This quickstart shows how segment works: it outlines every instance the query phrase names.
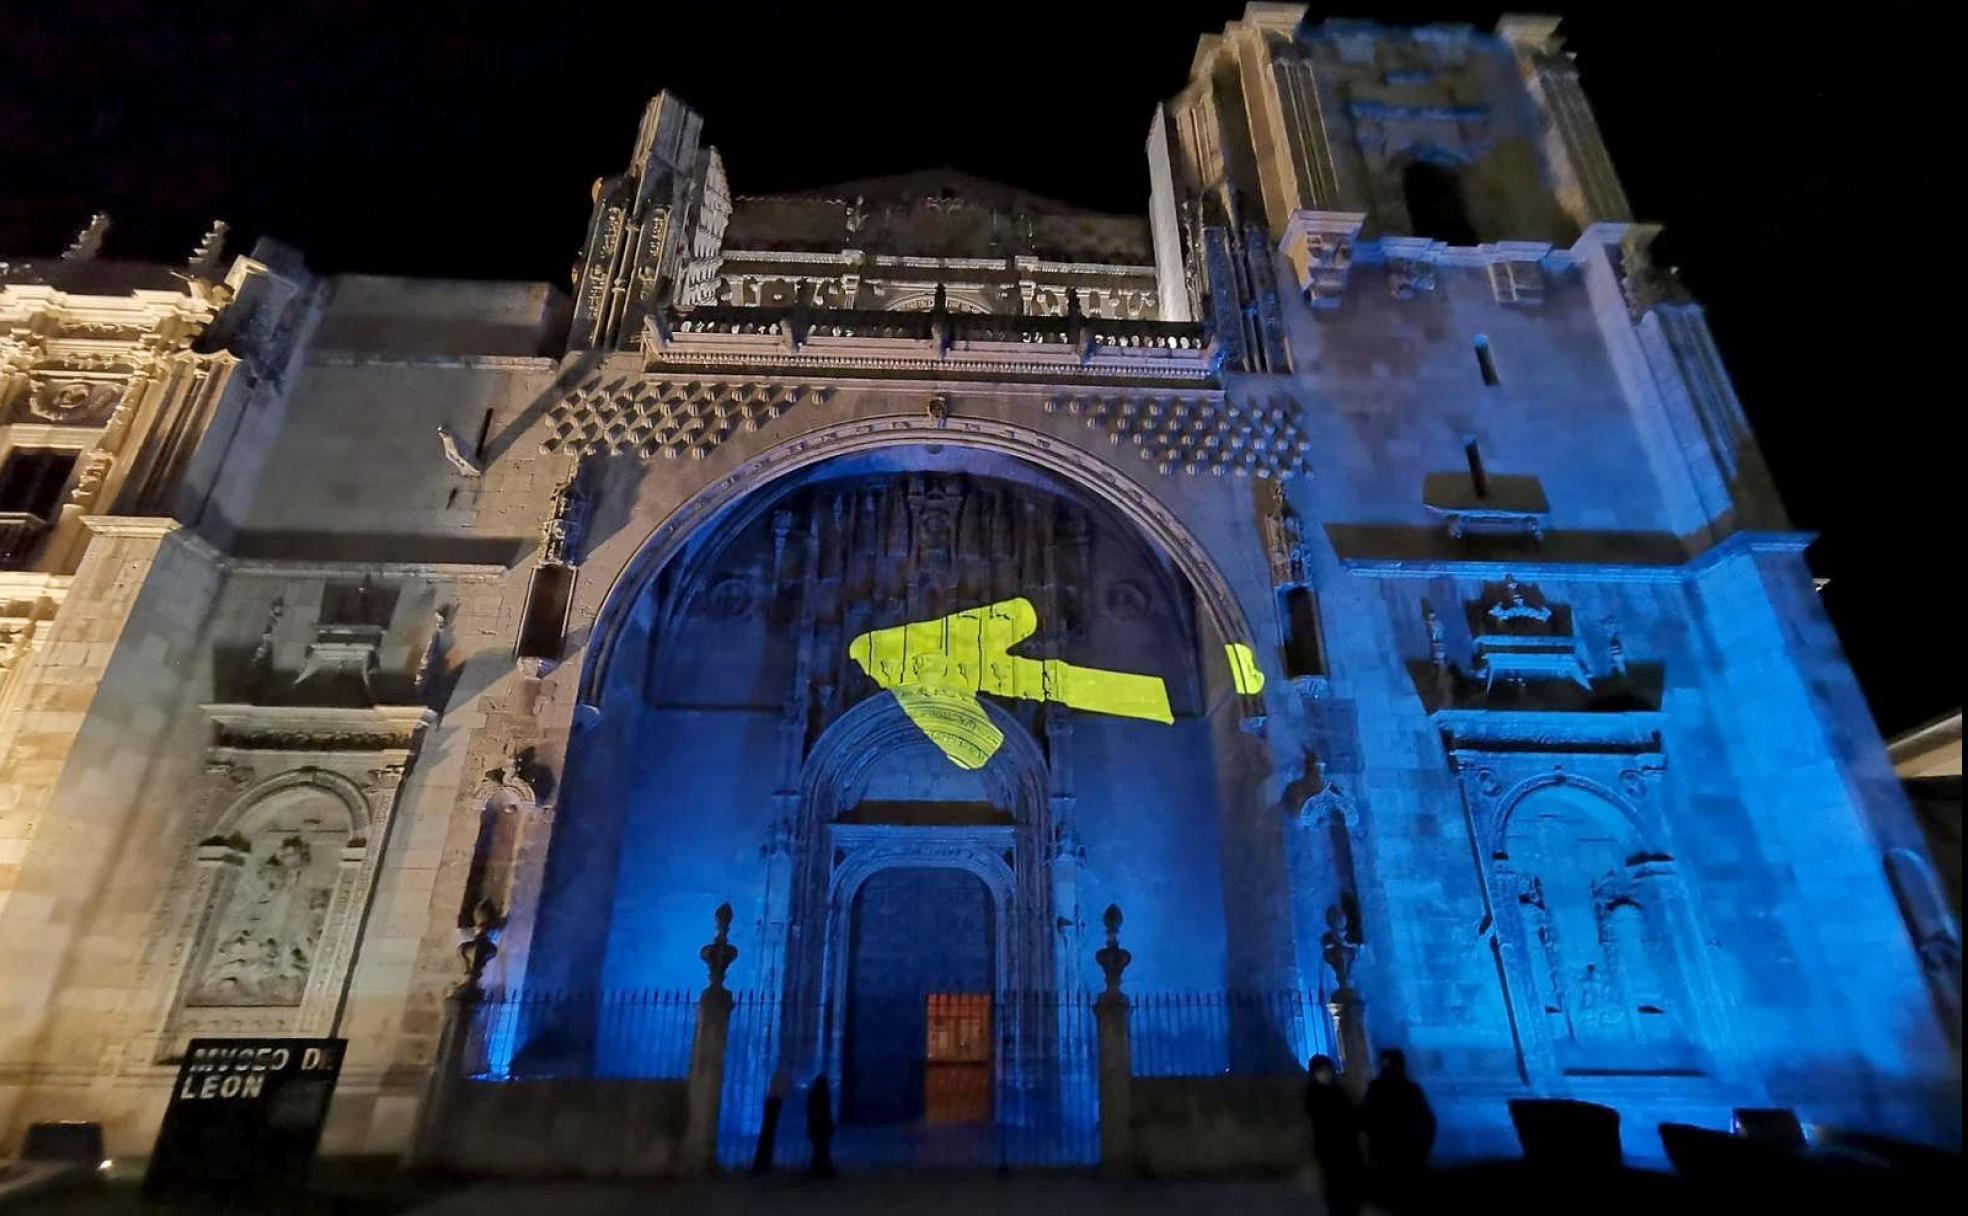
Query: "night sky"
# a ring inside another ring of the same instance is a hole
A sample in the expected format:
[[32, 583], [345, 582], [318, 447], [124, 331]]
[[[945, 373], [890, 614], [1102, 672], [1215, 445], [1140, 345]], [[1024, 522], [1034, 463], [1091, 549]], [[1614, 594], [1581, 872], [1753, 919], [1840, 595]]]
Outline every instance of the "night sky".
[[[182, 260], [214, 216], [232, 221], [237, 252], [263, 233], [300, 247], [315, 270], [566, 281], [587, 221], [589, 183], [622, 167], [645, 98], [669, 86], [702, 113], [737, 193], [760, 193], [946, 164], [1093, 208], [1146, 211], [1145, 135], [1153, 104], [1183, 86], [1197, 37], [1242, 13], [1242, 0], [1189, 4], [683, 4], [360, 3], [155, 4], [78, 0], [74, 4], [0, 4], [0, 258], [54, 254], [96, 208], [112, 213], [111, 256]], [[1960, 611], [1930, 563], [1956, 551], [1958, 435], [1935, 369], [1955, 303], [1937, 303], [1953, 264], [1932, 239], [1956, 218], [1931, 118], [1951, 112], [1949, 43], [1915, 5], [1873, 3], [1859, 22], [1757, 21], [1726, 6], [1579, 5], [1565, 29], [1636, 213], [1669, 226], [1659, 247], [1701, 298], [1798, 526], [1822, 533], [1812, 563], [1831, 583], [1824, 596], [1884, 729], [1892, 733], [1959, 705]], [[1355, 3], [1334, 15], [1492, 24], [1499, 10]]]

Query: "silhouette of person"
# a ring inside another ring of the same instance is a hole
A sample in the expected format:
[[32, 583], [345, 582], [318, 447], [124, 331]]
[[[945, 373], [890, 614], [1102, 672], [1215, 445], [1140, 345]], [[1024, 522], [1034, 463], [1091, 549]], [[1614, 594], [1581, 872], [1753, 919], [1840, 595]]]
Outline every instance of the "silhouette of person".
[[1379, 1072], [1367, 1089], [1361, 1113], [1372, 1155], [1376, 1194], [1380, 1201], [1394, 1211], [1411, 1210], [1411, 1204], [1436, 1136], [1437, 1121], [1421, 1087], [1408, 1076], [1405, 1053], [1391, 1047], [1379, 1053]]
[[822, 1073], [815, 1077], [807, 1096], [807, 1131], [812, 1147], [812, 1153], [809, 1171], [810, 1176], [820, 1178], [832, 1177], [837, 1172], [831, 1155], [831, 1142], [834, 1132], [834, 1125], [829, 1081]]
[[784, 1100], [790, 1089], [791, 1081], [789, 1068], [782, 1064], [771, 1075], [765, 1102], [759, 1137], [752, 1167], [754, 1173], [762, 1174], [771, 1171], [776, 1148], [776, 1135], [783, 1110]]
[[1359, 1142], [1360, 1127], [1359, 1114], [1350, 1098], [1337, 1086], [1335, 1065], [1329, 1057], [1320, 1054], [1310, 1059], [1304, 1100], [1313, 1135], [1313, 1152], [1323, 1177], [1328, 1216], [1356, 1216], [1362, 1203], [1365, 1166]]

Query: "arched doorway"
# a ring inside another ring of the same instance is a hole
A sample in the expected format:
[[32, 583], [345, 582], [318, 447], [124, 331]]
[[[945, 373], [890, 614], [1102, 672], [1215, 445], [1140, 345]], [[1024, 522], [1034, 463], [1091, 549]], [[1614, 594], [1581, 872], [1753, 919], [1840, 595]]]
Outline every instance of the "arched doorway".
[[869, 875], [853, 896], [848, 921], [841, 1096], [842, 1123], [852, 1125], [985, 1123], [993, 1109], [993, 1015], [997, 986], [993, 893], [980, 878], [959, 868], [895, 866]]
[[[1218, 748], [1242, 738], [1226, 704], [1221, 596], [1212, 609], [1145, 521], [1171, 526], [1166, 510], [1124, 511], [1064, 476], [977, 446], [935, 443], [865, 449], [801, 468], [732, 501], [667, 548], [667, 560], [617, 584], [632, 600], [605, 608], [582, 687], [591, 712], [573, 739], [529, 979], [551, 965], [553, 986], [686, 990], [703, 982], [696, 954], [713, 908], [730, 901], [738, 959], [728, 981], [779, 1010], [768, 1039], [733, 1039], [727, 1076], [785, 1068], [800, 1081], [829, 1076], [850, 1120], [1019, 1119], [1037, 1127], [1063, 1106], [1062, 1042], [1091, 1033], [1063, 998], [1097, 985], [1098, 909], [1117, 901], [1163, 947], [1149, 963], [1164, 986], [1209, 987], [1225, 982], [1237, 893], [1226, 892]], [[959, 758], [938, 716], [950, 710], [984, 747]], [[859, 641], [907, 634], [900, 668]], [[909, 892], [945, 910], [934, 923], [898, 914]], [[875, 1042], [903, 1044], [908, 1060], [878, 1059]], [[950, 1085], [933, 1093], [931, 1067], [948, 1063]], [[933, 688], [917, 659], [949, 677]], [[989, 951], [976, 952], [978, 925], [989, 925]], [[939, 1033], [955, 1055], [931, 1058]]]

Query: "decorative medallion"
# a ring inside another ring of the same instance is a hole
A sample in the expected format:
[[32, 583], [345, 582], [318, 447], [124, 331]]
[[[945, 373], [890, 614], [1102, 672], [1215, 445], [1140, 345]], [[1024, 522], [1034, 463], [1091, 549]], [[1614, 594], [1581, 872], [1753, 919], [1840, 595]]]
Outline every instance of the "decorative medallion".
[[29, 397], [29, 410], [37, 416], [55, 423], [84, 425], [97, 423], [113, 408], [119, 395], [119, 385], [81, 381], [43, 382], [34, 386]]

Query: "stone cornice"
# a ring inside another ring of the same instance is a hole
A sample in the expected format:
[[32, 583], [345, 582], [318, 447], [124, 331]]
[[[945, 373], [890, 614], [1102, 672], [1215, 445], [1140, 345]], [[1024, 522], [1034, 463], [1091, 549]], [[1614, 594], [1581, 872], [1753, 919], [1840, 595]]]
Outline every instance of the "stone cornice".
[[1350, 573], [1373, 578], [1423, 578], [1448, 577], [1499, 579], [1512, 574], [1522, 579], [1618, 582], [1679, 582], [1739, 555], [1758, 553], [1802, 553], [1816, 538], [1816, 533], [1747, 531], [1735, 533], [1679, 562], [1639, 563], [1540, 560], [1536, 558], [1430, 558], [1396, 559], [1342, 558], [1339, 564]]
[[406, 754], [413, 749], [418, 735], [437, 721], [437, 712], [424, 705], [384, 705], [361, 707], [261, 706], [239, 703], [211, 703], [200, 706], [214, 726], [211, 752], [360, 752], [370, 754]]
[[305, 355], [305, 365], [315, 367], [423, 367], [539, 371], [552, 372], [560, 361], [549, 356], [481, 355], [369, 354], [353, 351], [315, 351]]
[[378, 561], [324, 561], [309, 559], [238, 559], [221, 557], [220, 562], [229, 573], [239, 577], [270, 578], [318, 578], [355, 581], [367, 574], [386, 579], [424, 579], [447, 582], [493, 582], [505, 577], [509, 570], [506, 565], [485, 563], [445, 563]]
[[184, 526], [178, 521], [168, 517], [85, 515], [80, 518], [82, 523], [92, 534], [104, 536], [162, 538], [180, 530]]

